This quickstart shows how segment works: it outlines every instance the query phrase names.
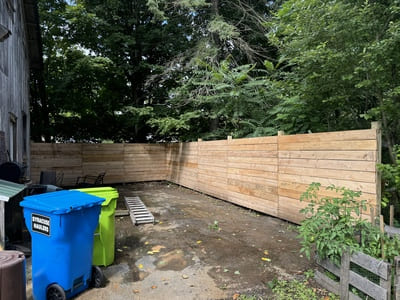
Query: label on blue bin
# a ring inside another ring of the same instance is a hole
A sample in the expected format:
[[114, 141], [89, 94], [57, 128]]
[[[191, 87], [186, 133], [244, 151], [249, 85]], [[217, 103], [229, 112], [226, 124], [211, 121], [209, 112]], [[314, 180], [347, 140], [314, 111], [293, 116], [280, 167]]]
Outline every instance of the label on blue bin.
[[46, 216], [41, 215], [32, 213], [31, 217], [32, 227], [32, 231], [44, 234], [45, 235], [50, 236], [50, 218]]

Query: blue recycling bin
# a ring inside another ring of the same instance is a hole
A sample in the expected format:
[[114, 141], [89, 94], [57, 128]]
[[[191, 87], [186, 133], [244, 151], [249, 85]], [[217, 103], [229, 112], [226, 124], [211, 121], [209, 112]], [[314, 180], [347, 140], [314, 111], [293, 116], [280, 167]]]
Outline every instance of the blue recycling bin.
[[25, 197], [20, 204], [23, 208], [25, 221], [32, 238], [32, 275], [33, 295], [35, 300], [53, 299], [63, 299], [72, 297], [88, 288], [92, 275], [92, 258], [94, 233], [98, 224], [101, 204], [105, 199], [77, 191], [58, 191], [56, 192], [36, 195]]

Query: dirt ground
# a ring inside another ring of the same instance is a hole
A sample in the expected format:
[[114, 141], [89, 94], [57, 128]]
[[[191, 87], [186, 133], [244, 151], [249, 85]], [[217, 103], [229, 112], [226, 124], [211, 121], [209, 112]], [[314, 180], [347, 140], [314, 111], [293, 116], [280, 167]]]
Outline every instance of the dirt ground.
[[299, 253], [300, 245], [297, 239], [293, 224], [240, 207], [167, 182], [153, 182], [118, 186], [120, 197], [117, 209], [125, 209], [123, 196], [139, 196], [156, 218], [156, 223], [134, 226], [129, 217], [116, 217], [116, 248], [114, 264], [103, 269], [108, 282], [104, 288], [87, 290], [76, 298], [81, 300], [96, 299], [232, 299], [235, 294], [258, 296], [263, 299], [269, 299], [273, 296], [267, 283], [275, 278], [284, 279], [302, 279], [304, 272], [315, 266]]

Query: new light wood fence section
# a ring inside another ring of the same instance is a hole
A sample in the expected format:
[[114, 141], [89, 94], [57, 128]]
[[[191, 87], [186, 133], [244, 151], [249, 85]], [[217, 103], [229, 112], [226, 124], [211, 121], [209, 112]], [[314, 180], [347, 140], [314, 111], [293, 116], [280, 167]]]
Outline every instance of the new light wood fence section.
[[[380, 162], [380, 128], [365, 130], [252, 138], [219, 140], [215, 141], [201, 141], [186, 143], [154, 144], [32, 144], [32, 178], [37, 181], [41, 170], [52, 169], [64, 173], [64, 185], [72, 185], [77, 176], [88, 174], [97, 174], [106, 170], [105, 183], [118, 183], [142, 181], [167, 180], [239, 205], [298, 223], [303, 217], [298, 211], [308, 204], [300, 201], [300, 196], [313, 181], [322, 183], [321, 195], [335, 195], [331, 192], [324, 191], [326, 187], [332, 184], [362, 191], [364, 197], [379, 215], [380, 199], [380, 180], [375, 165]], [[365, 217], [369, 217], [369, 210], [363, 212]]]
[[162, 144], [53, 144], [33, 143], [31, 146], [31, 174], [33, 182], [39, 182], [40, 175], [40, 171], [47, 170], [53, 170], [64, 174], [63, 183], [64, 186], [71, 186], [75, 184], [77, 176], [90, 175], [96, 175], [102, 172], [107, 172], [104, 181], [106, 184], [157, 180], [165, 180], [167, 175], [166, 156], [166, 146]]
[[[279, 136], [279, 192], [279, 217], [299, 223], [302, 216], [297, 213], [299, 209], [303, 208], [307, 203], [298, 201], [301, 195], [312, 182], [318, 182], [322, 184], [321, 196], [333, 196], [332, 192], [327, 192], [324, 188], [330, 185], [343, 186], [354, 190], [363, 192], [362, 199], [368, 200], [369, 204], [373, 206], [378, 213], [380, 205], [379, 201], [380, 181], [377, 175], [376, 164], [380, 162], [379, 147], [380, 134], [378, 129], [308, 134], [285, 136]], [[369, 214], [369, 210], [364, 213], [365, 217]]]

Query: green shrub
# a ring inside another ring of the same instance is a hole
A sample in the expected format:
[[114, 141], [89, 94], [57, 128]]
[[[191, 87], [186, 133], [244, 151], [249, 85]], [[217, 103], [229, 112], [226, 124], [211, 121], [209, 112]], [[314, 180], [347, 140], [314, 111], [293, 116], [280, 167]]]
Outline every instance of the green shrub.
[[394, 204], [398, 209], [400, 205], [399, 203], [400, 179], [400, 145], [396, 145], [394, 148], [394, 153], [396, 164], [378, 164], [378, 168], [381, 172], [384, 185], [382, 196], [382, 207], [385, 208], [390, 204]]
[[398, 238], [390, 238], [386, 235], [381, 233], [378, 228], [367, 221], [361, 218], [361, 211], [366, 209], [366, 200], [358, 200], [362, 192], [356, 192], [344, 187], [328, 186], [327, 190], [336, 192], [337, 197], [328, 196], [318, 198], [318, 192], [321, 185], [318, 183], [312, 183], [301, 197], [301, 201], [305, 200], [309, 202], [308, 206], [300, 211], [307, 217], [301, 222], [299, 229], [299, 234], [302, 246], [301, 250], [309, 259], [314, 246], [317, 254], [321, 259], [330, 258], [335, 264], [339, 265], [342, 253], [348, 248], [351, 252], [360, 251], [371, 256], [378, 258], [382, 256], [381, 245], [382, 238], [384, 242], [384, 247], [385, 257], [390, 260], [395, 256], [399, 254], [400, 246], [400, 242]]

